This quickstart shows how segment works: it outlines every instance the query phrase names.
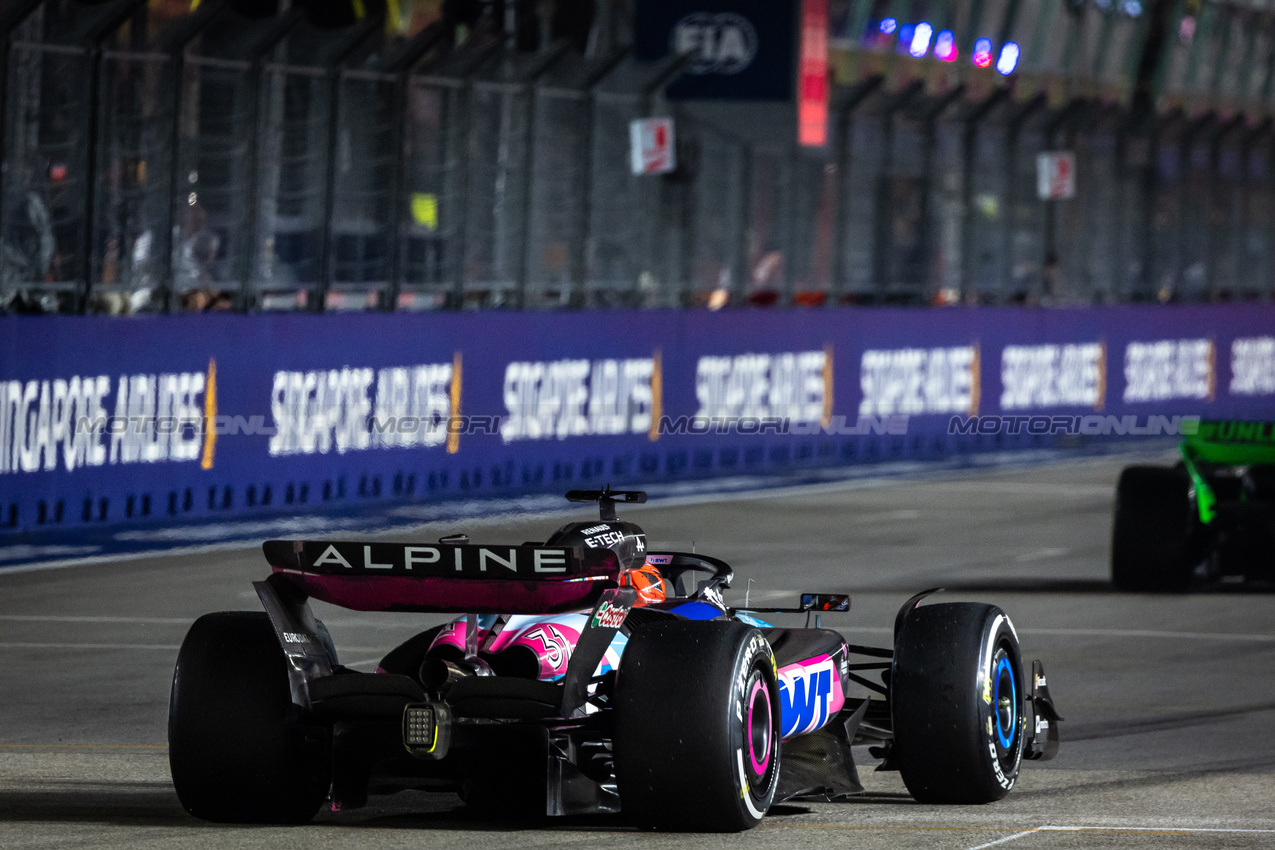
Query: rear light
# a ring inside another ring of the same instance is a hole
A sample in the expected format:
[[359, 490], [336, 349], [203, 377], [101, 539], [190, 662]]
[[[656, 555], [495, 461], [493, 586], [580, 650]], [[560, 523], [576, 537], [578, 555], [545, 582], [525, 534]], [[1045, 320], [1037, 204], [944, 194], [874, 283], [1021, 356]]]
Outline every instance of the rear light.
[[443, 703], [418, 703], [406, 705], [403, 715], [402, 730], [403, 743], [408, 752], [415, 757], [435, 760], [443, 758], [446, 754], [450, 743], [451, 727], [451, 712]]

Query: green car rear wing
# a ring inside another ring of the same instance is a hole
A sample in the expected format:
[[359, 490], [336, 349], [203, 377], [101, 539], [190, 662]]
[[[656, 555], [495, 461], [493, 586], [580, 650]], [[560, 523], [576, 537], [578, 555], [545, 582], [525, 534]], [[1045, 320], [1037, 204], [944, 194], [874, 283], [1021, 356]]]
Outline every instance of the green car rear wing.
[[1229, 466], [1247, 466], [1263, 464], [1275, 464], [1275, 422], [1236, 420], [1201, 420], [1195, 433], [1187, 435], [1180, 448], [1186, 469], [1193, 482], [1200, 521], [1205, 524], [1211, 523], [1216, 515], [1217, 496], [1200, 469], [1200, 463]]

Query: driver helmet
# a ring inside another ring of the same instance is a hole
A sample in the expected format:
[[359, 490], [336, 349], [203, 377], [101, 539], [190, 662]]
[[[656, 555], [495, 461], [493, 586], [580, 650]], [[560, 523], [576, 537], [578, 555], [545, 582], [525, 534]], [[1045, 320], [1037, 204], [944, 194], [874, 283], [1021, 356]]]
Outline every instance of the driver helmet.
[[641, 607], [662, 602], [666, 599], [667, 591], [664, 579], [658, 568], [650, 564], [644, 563], [639, 567], [623, 571], [619, 578], [619, 585], [624, 586], [633, 586], [637, 592], [635, 607]]

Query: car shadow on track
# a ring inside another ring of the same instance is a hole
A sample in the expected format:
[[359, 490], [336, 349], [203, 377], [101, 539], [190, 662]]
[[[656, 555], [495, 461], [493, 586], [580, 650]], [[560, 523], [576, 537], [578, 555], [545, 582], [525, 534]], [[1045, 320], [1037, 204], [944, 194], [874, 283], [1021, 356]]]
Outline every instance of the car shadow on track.
[[10, 822], [92, 823], [117, 826], [188, 826], [193, 822], [191, 817], [184, 811], [170, 782], [83, 783], [60, 782], [57, 789], [25, 790], [0, 790], [0, 818]]
[[[362, 828], [508, 832], [530, 830], [609, 832], [631, 832], [640, 831], [622, 815], [587, 815], [556, 817], [526, 818], [507, 817], [459, 805], [443, 812], [402, 811], [413, 802], [421, 801], [422, 797], [411, 798], [405, 795], [400, 797], [386, 797], [380, 806], [375, 799], [368, 808], [346, 815], [320, 815], [320, 820], [327, 826]], [[813, 811], [796, 801], [772, 805], [767, 816], [773, 818], [807, 815]], [[826, 802], [821, 798], [813, 802]]]
[[[77, 783], [64, 781], [55, 789], [27, 790], [0, 790], [0, 816], [7, 822], [78, 824], [130, 827], [223, 828], [227, 826], [255, 828], [251, 825], [226, 825], [200, 821], [184, 811], [170, 782]], [[368, 807], [337, 813], [322, 809], [310, 825], [319, 828], [396, 829], [509, 832], [531, 829], [577, 829], [595, 831], [632, 831], [636, 829], [616, 815], [529, 819], [496, 816], [480, 810], [467, 808], [450, 796], [407, 793], [372, 798]]]
[[[839, 796], [829, 800], [822, 797], [798, 798], [792, 802], [808, 802], [817, 803], [887, 805], [895, 804], [918, 805], [909, 793], [901, 792], [887, 792], [872, 791], [855, 794]], [[790, 805], [785, 806], [794, 809], [790, 814], [805, 814], [810, 813], [810, 809], [802, 809]], [[771, 807], [769, 815], [773, 817], [782, 806]]]
[[[16, 823], [52, 823], [125, 827], [224, 828], [228, 825], [205, 823], [185, 813], [169, 783], [61, 783], [58, 789], [10, 791], [0, 791], [0, 811], [6, 821]], [[640, 831], [621, 815], [596, 815], [532, 818], [503, 817], [454, 803], [452, 798], [410, 793], [374, 798], [366, 808], [339, 813], [322, 810], [308, 828], [365, 830], [372, 829], [477, 832], [555, 831], [632, 832]], [[834, 799], [835, 803], [916, 805], [907, 793], [872, 792]], [[772, 819], [810, 815], [814, 811], [804, 803], [827, 803], [824, 798], [800, 798], [772, 806], [767, 817]]]
[[[320, 821], [324, 826], [366, 829], [414, 829], [438, 831], [486, 831], [509, 832], [529, 830], [606, 832], [640, 832], [637, 828], [622, 815], [592, 815], [533, 818], [514, 818], [495, 816], [486, 812], [461, 806], [445, 811], [432, 812], [406, 811], [392, 803], [401, 802], [405, 808], [409, 804], [407, 797], [385, 798], [386, 804], [382, 806], [375, 802], [366, 809], [342, 815], [320, 814]], [[770, 819], [810, 815], [814, 812], [806, 803], [827, 803], [826, 798], [800, 798], [771, 806], [766, 817]], [[908, 794], [870, 793], [838, 798], [832, 802], [883, 804], [904, 803], [915, 806], [915, 801]]]

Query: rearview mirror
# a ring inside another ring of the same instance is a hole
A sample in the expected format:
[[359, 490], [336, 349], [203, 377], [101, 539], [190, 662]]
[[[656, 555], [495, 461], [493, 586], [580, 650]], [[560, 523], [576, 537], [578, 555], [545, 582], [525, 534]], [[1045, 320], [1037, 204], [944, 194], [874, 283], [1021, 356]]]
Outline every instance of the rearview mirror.
[[806, 611], [824, 611], [845, 612], [851, 609], [851, 597], [847, 594], [802, 593], [800, 608]]

